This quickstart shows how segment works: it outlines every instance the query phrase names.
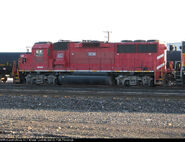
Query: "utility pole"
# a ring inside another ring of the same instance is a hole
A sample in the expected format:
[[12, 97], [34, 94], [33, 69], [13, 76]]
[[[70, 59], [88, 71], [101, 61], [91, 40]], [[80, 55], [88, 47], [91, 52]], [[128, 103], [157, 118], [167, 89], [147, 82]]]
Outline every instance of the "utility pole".
[[109, 35], [105, 36], [108, 40], [106, 41], [109, 42], [110, 38], [110, 33], [112, 33], [112, 31], [105, 31], [103, 32], [108, 34]]

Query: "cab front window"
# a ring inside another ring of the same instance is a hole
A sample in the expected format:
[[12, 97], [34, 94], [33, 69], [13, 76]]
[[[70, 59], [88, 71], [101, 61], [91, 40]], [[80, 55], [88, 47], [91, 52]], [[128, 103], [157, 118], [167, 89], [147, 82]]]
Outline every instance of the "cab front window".
[[34, 55], [39, 56], [43, 56], [43, 50], [41, 49], [37, 49], [36, 52], [36, 54]]

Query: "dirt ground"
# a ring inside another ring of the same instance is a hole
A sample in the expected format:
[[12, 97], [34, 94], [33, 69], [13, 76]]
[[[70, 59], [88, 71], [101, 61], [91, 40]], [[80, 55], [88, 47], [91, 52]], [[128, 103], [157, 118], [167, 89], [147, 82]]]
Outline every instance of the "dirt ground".
[[59, 138], [65, 136], [73, 138], [185, 138], [185, 114], [162, 114], [140, 113], [131, 113], [127, 112], [123, 113], [115, 112], [80, 112], [64, 111], [42, 110], [24, 110], [16, 109], [18, 110], [10, 109], [0, 109], [1, 116], [0, 125], [0, 138]]

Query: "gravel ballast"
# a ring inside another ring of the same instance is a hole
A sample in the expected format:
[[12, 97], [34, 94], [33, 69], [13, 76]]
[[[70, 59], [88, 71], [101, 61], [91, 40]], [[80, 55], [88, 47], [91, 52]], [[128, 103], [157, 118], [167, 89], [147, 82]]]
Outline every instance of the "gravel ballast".
[[113, 97], [89, 96], [87, 93], [87, 96], [72, 96], [48, 95], [41, 94], [35, 95], [12, 95], [0, 94], [0, 138], [29, 138], [52, 137], [60, 137], [65, 136], [75, 138], [185, 138], [185, 99], [165, 98], [156, 98], [148, 97], [144, 98], [140, 97]]

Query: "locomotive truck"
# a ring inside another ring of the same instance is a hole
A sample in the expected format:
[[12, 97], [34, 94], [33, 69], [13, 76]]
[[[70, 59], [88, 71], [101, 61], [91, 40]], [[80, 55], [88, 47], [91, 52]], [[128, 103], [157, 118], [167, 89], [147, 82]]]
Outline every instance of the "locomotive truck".
[[63, 84], [69, 81], [79, 83], [83, 81], [90, 83], [106, 82], [108, 84], [113, 84], [126, 86], [135, 85], [150, 86], [163, 84], [172, 80], [173, 76], [171, 71], [166, 68], [167, 60], [166, 58], [167, 48], [165, 44], [160, 42], [157, 40], [134, 40], [136, 41], [123, 40], [122, 42], [110, 43], [98, 41], [86, 41], [78, 42], [62, 40], [54, 43], [48, 42], [38, 42], [33, 45], [31, 54], [21, 54], [18, 69], [19, 67], [19, 79], [21, 83], [34, 84]]

